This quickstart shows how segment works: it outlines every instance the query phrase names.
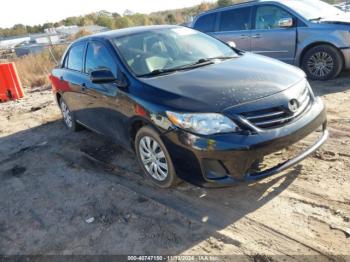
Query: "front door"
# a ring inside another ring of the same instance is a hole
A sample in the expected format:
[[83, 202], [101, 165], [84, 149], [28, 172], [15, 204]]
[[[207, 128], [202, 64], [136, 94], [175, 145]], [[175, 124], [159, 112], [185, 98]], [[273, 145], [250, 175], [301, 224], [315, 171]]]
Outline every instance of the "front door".
[[[123, 114], [125, 105], [124, 100], [125, 98], [124, 91], [120, 90], [116, 83], [110, 83], [100, 84], [92, 83], [89, 78], [85, 85], [85, 98], [87, 101], [85, 123], [88, 127], [113, 139], [122, 144], [126, 141], [125, 126], [127, 122], [127, 116]], [[88, 76], [91, 71], [102, 69], [109, 69], [117, 79], [118, 77], [118, 71], [115, 56], [108, 47], [106, 47], [104, 43], [97, 41], [92, 41], [88, 43], [85, 62], [85, 72]]]
[[239, 49], [247, 51], [251, 51], [251, 41], [250, 37], [251, 33], [251, 27], [250, 23], [251, 19], [251, 7], [246, 7], [242, 8], [236, 8], [228, 10], [222, 11], [219, 15], [219, 20], [218, 31], [211, 33], [211, 35], [225, 42], [233, 41]]
[[[271, 5], [262, 5], [256, 7], [253, 17], [253, 28], [251, 32], [251, 51], [255, 53], [265, 55], [288, 63], [293, 64], [296, 50], [296, 38], [297, 34], [296, 27], [296, 19], [290, 14], [279, 6]], [[292, 26], [288, 27], [282, 27], [281, 22], [287, 19], [291, 19], [294, 21]]]

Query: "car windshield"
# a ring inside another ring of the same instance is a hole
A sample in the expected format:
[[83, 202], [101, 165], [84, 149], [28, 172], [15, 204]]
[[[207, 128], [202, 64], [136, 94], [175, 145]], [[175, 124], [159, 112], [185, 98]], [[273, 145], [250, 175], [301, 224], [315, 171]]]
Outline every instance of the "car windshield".
[[126, 62], [131, 70], [138, 76], [145, 76], [156, 72], [159, 73], [172, 71], [199, 66], [206, 63], [212, 59], [227, 59], [237, 57], [237, 53], [231, 48], [225, 44], [207, 35], [191, 29], [183, 27], [173, 27], [146, 31], [116, 38], [113, 41], [119, 52]]
[[344, 14], [344, 12], [333, 6], [322, 1], [316, 0], [289, 0], [287, 1], [283, 1], [283, 4], [294, 10], [306, 19], [309, 20], [319, 20], [323, 18], [335, 16], [339, 15]]

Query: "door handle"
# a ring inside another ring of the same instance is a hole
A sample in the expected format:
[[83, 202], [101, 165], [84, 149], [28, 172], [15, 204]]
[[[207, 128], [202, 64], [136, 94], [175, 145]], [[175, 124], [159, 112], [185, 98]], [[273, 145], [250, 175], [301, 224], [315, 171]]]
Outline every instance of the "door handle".
[[241, 36], [240, 34], [240, 39], [244, 39], [248, 36], [243, 34]]
[[251, 36], [253, 38], [261, 38], [261, 35], [260, 34], [256, 34]]

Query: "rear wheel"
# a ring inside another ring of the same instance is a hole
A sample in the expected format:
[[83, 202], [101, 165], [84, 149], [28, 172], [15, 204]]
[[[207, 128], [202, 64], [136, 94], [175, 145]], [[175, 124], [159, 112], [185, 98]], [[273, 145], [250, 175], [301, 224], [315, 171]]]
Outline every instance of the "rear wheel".
[[64, 122], [67, 128], [72, 131], [75, 132], [79, 130], [79, 127], [77, 123], [73, 113], [70, 110], [63, 98], [61, 98], [59, 102]]
[[149, 127], [145, 126], [140, 129], [136, 135], [135, 144], [135, 149], [139, 163], [141, 167], [146, 175], [151, 181], [157, 185], [162, 188], [167, 188], [172, 187], [178, 184], [180, 180], [177, 176], [171, 159], [169, 154], [166, 148], [158, 134], [155, 130]]
[[343, 63], [341, 54], [336, 48], [329, 45], [320, 45], [312, 48], [306, 52], [302, 59], [301, 65], [303, 69], [307, 75], [309, 79], [316, 80], [327, 80], [332, 79], [338, 76], [341, 71], [343, 67]]

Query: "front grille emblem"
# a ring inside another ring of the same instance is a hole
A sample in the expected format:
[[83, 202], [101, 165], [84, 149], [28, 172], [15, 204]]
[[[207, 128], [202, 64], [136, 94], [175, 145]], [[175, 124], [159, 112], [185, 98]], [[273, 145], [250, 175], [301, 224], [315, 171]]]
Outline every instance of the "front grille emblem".
[[291, 99], [293, 100], [290, 100], [288, 104], [288, 109], [289, 107], [290, 112], [295, 113], [299, 108], [299, 102], [295, 99]]

